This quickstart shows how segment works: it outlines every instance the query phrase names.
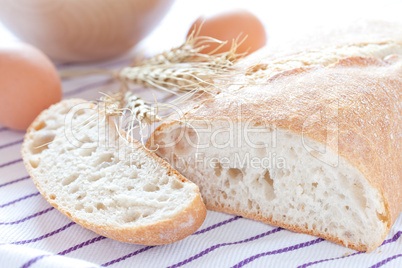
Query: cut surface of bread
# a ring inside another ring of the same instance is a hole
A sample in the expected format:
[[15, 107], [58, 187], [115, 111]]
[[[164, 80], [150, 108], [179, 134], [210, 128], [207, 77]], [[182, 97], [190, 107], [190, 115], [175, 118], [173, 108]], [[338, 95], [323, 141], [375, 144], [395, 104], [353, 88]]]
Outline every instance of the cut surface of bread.
[[372, 251], [381, 244], [402, 209], [401, 128], [402, 49], [400, 43], [386, 43], [333, 48], [323, 51], [300, 53], [280, 59], [258, 59], [259, 63], [250, 67], [248, 72], [236, 76], [231, 85], [202, 102], [186, 108], [184, 114], [180, 119], [164, 123], [155, 130], [147, 145], [189, 179], [198, 184], [208, 209], [235, 214], [269, 223], [292, 230], [318, 236], [360, 251]]
[[65, 100], [51, 107], [40, 114], [27, 131], [22, 151], [24, 162], [36, 186], [47, 201], [75, 222], [100, 234], [120, 241], [140, 244], [155, 245], [171, 243], [184, 238], [197, 230], [206, 217], [206, 210], [199, 193], [198, 186], [187, 180], [169, 165], [144, 148], [136, 141], [127, 142], [108, 119], [99, 107], [83, 100]]

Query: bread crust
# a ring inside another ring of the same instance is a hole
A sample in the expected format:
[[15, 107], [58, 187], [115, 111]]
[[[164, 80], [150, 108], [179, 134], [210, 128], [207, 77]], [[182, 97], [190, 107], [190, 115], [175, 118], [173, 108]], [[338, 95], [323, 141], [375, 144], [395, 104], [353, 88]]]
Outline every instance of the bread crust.
[[[368, 57], [349, 57], [341, 59], [329, 66], [310, 66], [287, 70], [273, 76], [266, 76], [263, 84], [251, 84], [245, 75], [241, 75], [234, 81], [244, 84], [229, 86], [226, 90], [232, 94], [219, 93], [214, 97], [208, 99], [194, 107], [188, 108], [181, 121], [186, 122], [197, 120], [218, 120], [222, 118], [228, 118], [235, 122], [251, 120], [255, 124], [263, 124], [287, 130], [298, 135], [303, 135], [329, 147], [361, 172], [372, 186], [381, 193], [386, 211], [384, 218], [386, 229], [381, 240], [382, 242], [402, 210], [402, 198], [401, 133], [402, 121], [401, 117], [402, 57], [396, 55], [383, 59]], [[360, 251], [373, 251], [378, 245], [372, 249], [362, 244], [346, 244], [336, 237], [316, 231], [309, 231], [300, 226], [292, 226], [245, 211], [240, 211], [207, 204], [208, 209], [235, 214], [261, 221], [295, 231], [315, 235]], [[333, 102], [337, 104], [337, 117], [326, 119], [328, 123], [335, 122], [338, 128], [327, 127], [321, 122], [309, 127], [306, 131], [302, 126], [307, 119], [321, 109], [332, 106]], [[167, 129], [178, 122], [163, 123], [153, 134]], [[338, 140], [327, 140], [327, 132], [339, 136]], [[151, 138], [146, 145], [151, 146]]]
[[[195, 232], [202, 224], [206, 216], [206, 208], [199, 193], [193, 200], [191, 204], [177, 216], [171, 219], [164, 220], [152, 225], [144, 226], [133, 228], [115, 228], [112, 226], [104, 226], [94, 225], [88, 222], [70, 216], [69, 213], [58, 208], [61, 212], [75, 222], [86, 228], [91, 230], [100, 235], [108, 237], [118, 241], [146, 245], [158, 245], [169, 244], [181, 240]], [[57, 205], [50, 203], [57, 208]], [[49, 202], [48, 197], [47, 200]]]
[[219, 212], [222, 212], [241, 216], [247, 218], [263, 222], [272, 225], [286, 229], [294, 232], [303, 233], [319, 237], [329, 241], [335, 242], [336, 243], [358, 251], [367, 251], [369, 250], [366, 245], [361, 244], [357, 244], [351, 243], [347, 244], [342, 240], [337, 237], [332, 236], [328, 233], [322, 233], [315, 230], [310, 230], [306, 227], [298, 225], [289, 225], [279, 221], [274, 220], [271, 218], [264, 217], [261, 215], [256, 214], [224, 207], [220, 206], [215, 206], [212, 204], [207, 204], [207, 209]]
[[[85, 220], [74, 217], [67, 211], [59, 207], [57, 203], [49, 197], [49, 195], [43, 190], [39, 181], [35, 178], [33, 169], [29, 162], [29, 152], [27, 145], [31, 138], [30, 135], [31, 131], [40, 125], [41, 121], [45, 120], [51, 112], [53, 106], [60, 105], [66, 108], [82, 103], [88, 103], [89, 102], [81, 99], [69, 99], [53, 105], [48, 109], [42, 112], [29, 127], [25, 136], [21, 151], [25, 166], [35, 185], [41, 194], [46, 200], [49, 203], [70, 219], [80, 225], [95, 232], [100, 235], [108, 237], [118, 241], [132, 243], [147, 245], [159, 245], [172, 243], [182, 239], [195, 232], [202, 224], [206, 216], [206, 208], [203, 202], [198, 188], [193, 200], [190, 205], [173, 218], [163, 220], [151, 225], [129, 228], [119, 228], [114, 226], [102, 225], [97, 225]], [[130, 140], [139, 149], [144, 151], [148, 157], [152, 158], [162, 167], [168, 169], [168, 175], [173, 175], [183, 182], [190, 182], [165, 161], [148, 150], [144, 149], [138, 141]], [[91, 108], [96, 106], [92, 103]]]

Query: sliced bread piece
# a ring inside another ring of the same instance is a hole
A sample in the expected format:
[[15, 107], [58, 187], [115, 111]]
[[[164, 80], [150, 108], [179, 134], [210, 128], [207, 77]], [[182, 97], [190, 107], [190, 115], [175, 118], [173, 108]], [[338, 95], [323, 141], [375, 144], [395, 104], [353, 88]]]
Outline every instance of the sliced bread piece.
[[277, 59], [259, 57], [256, 62], [250, 64], [249, 71], [234, 78], [233, 84], [202, 102], [186, 108], [182, 117], [163, 124], [155, 130], [147, 146], [157, 150], [157, 154], [171, 163], [176, 169], [198, 185], [208, 209], [236, 214], [293, 230], [321, 237], [360, 251], [372, 251], [382, 243], [402, 209], [401, 129], [402, 43], [391, 42], [353, 44], [316, 51], [307, 51]]
[[171, 243], [184, 238], [197, 230], [205, 219], [206, 211], [197, 186], [193, 183], [187, 180], [168, 164], [146, 149], [136, 141], [131, 140], [130, 144], [122, 138], [111, 121], [104, 116], [104, 111], [95, 105], [83, 100], [66, 100], [52, 106], [40, 114], [27, 131], [22, 148], [24, 163], [36, 186], [49, 203], [75, 222], [99, 234], [119, 241], [149, 245], [157, 245]]

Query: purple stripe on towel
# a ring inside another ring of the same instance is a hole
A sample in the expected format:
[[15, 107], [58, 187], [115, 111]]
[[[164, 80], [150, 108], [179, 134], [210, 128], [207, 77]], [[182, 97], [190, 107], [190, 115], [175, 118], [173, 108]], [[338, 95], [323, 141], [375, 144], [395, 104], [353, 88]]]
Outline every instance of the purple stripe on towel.
[[235, 242], [218, 244], [208, 248], [201, 252], [185, 260], [171, 266], [168, 267], [170, 268], [174, 268], [182, 266], [191, 262], [199, 258], [204, 256], [218, 248], [225, 246], [235, 245], [238, 244], [245, 243], [256, 240], [263, 237], [273, 234], [282, 230], [284, 230], [283, 229], [279, 227], [269, 231], [247, 239]]
[[239, 216], [235, 216], [235, 217], [229, 219], [218, 223], [210, 226], [206, 228], [201, 230], [194, 233], [192, 234], [195, 235], [196, 235], [204, 233], [221, 226], [231, 222], [243, 218]]
[[8, 128], [4, 127], [0, 127], [0, 132], [8, 130]]
[[6, 183], [2, 184], [0, 184], [0, 188], [3, 187], [7, 186], [8, 185], [16, 183], [21, 181], [26, 180], [30, 178], [30, 176], [25, 176], [27, 177], [24, 177], [10, 181]]
[[113, 62], [102, 64], [97, 67], [104, 68], [110, 68], [123, 67], [121, 66], [126, 67], [127, 65], [131, 65], [133, 63], [133, 59], [131, 58], [127, 59], [126, 57], [125, 59], [113, 61]]
[[52, 254], [47, 254], [45, 255], [41, 255], [37, 257], [32, 259], [21, 266], [21, 268], [27, 268], [39, 260], [45, 258], [43, 257], [52, 256]]
[[21, 223], [33, 218], [37, 217], [46, 213], [54, 209], [54, 207], [49, 207], [51, 208], [46, 209], [34, 214], [19, 220], [12, 222], [6, 222], [0, 223], [0, 225], [12, 225]]
[[131, 58], [119, 60], [109, 63], [107, 63], [99, 66], [103, 67], [101, 68], [108, 68], [123, 67], [121, 66], [126, 67], [128, 65], [132, 65], [134, 60], [134, 59], [130, 57]]
[[141, 248], [141, 249], [124, 256], [119, 258], [103, 264], [100, 266], [109, 266], [121, 261], [146, 251], [150, 249], [156, 247], [154, 246], [147, 246], [143, 248]]
[[88, 90], [102, 86], [113, 83], [115, 81], [109, 78], [108, 79], [100, 81], [98, 81], [76, 88], [76, 89], [65, 92], [64, 93], [64, 97], [65, 97], [81, 93]]
[[21, 159], [13, 160], [13, 161], [2, 164], [0, 164], [0, 168], [2, 168], [16, 163], [21, 162], [23, 161], [22, 157]]
[[58, 253], [58, 255], [65, 255], [71, 252], [81, 248], [85, 246], [87, 246], [96, 242], [106, 239], [107, 238], [103, 236], [99, 236], [92, 239], [86, 241], [82, 243], [76, 245]]
[[242, 267], [247, 264], [261, 257], [272, 255], [274, 255], [288, 252], [313, 245], [324, 241], [321, 237], [317, 239], [313, 240], [295, 245], [276, 250], [263, 253], [257, 254], [246, 259], [233, 266], [232, 268], [237, 268]]
[[382, 261], [370, 267], [371, 268], [376, 268], [380, 267], [389, 262], [393, 260], [402, 256], [402, 254], [398, 254], [396, 255], [395, 255], [386, 259], [385, 259]]
[[23, 139], [22, 139], [12, 142], [6, 144], [0, 145], [0, 150], [14, 145], [19, 144], [23, 142]]
[[381, 245], [382, 246], [386, 244], [391, 243], [396, 241], [401, 237], [402, 233], [402, 231], [398, 231], [393, 237], [389, 239], [384, 241]]
[[[129, 59], [125, 58], [127, 59], [116, 60], [112, 62], [105, 63], [97, 65], [97, 67], [93, 67], [84, 65], [77, 64], [72, 62], [62, 63], [56, 65], [56, 68], [62, 70], [62, 69], [80, 67], [86, 67], [89, 69], [93, 68], [100, 69], [111, 68], [115, 68], [123, 66], [131, 65], [131, 64], [133, 61], [133, 59]], [[85, 71], [84, 68], [83, 71]]]
[[31, 243], [39, 241], [45, 239], [54, 235], [65, 230], [70, 227], [76, 224], [74, 223], [76, 222], [71, 222], [66, 225], [54, 231], [41, 236], [33, 239], [18, 241], [10, 243], [11, 244], [15, 244], [17, 245]]
[[[58, 255], [64, 255], [81, 248], [101, 240], [106, 239], [106, 237], [100, 236], [77, 245], [58, 253]], [[148, 246], [124, 256], [106, 263], [102, 265], [104, 266], [108, 266], [113, 264], [119, 262], [136, 255], [140, 253], [144, 252], [154, 247], [155, 246]], [[201, 234], [209, 231], [236, 220], [241, 218], [240, 216], [236, 216], [226, 220], [218, 223], [194, 233], [193, 235]], [[30, 260], [21, 267], [27, 268], [36, 262], [46, 257], [53, 256], [55, 255], [52, 255], [47, 254], [45, 255], [41, 255], [34, 258]]]
[[106, 237], [100, 236], [99, 236], [92, 239], [86, 241], [82, 243], [76, 245], [58, 253], [57, 255], [49, 254], [44, 255], [40, 255], [30, 260], [24, 264], [21, 268], [27, 268], [36, 262], [46, 257], [61, 255], [65, 255], [71, 252], [81, 248], [85, 246], [89, 245], [102, 240], [106, 239]]
[[355, 253], [339, 257], [334, 258], [326, 259], [321, 260], [308, 263], [302, 265], [297, 267], [298, 268], [303, 268], [320, 263], [333, 260], [341, 259], [349, 257], [360, 254], [364, 253], [362, 252], [355, 252]]
[[0, 208], [2, 208], [16, 203], [22, 201], [31, 197], [32, 197], [36, 196], [40, 194], [41, 193], [37, 192], [32, 194], [31, 194], [20, 198], [5, 204], [1, 205], [0, 204]]
[[[303, 268], [320, 263], [329, 261], [341, 259], [346, 258], [357, 255], [365, 253], [366, 252], [355, 252], [355, 253], [348, 255], [332, 258], [319, 260], [317, 261], [311, 262], [298, 266], [298, 268]], [[402, 231], [398, 231], [393, 237], [389, 239], [384, 241], [380, 246], [380, 247], [386, 244], [391, 243], [397, 241], [400, 237], [402, 233]]]
[[[119, 262], [136, 255], [140, 253], [144, 252], [154, 247], [155, 246], [149, 246], [147, 247], [146, 247], [136, 251], [124, 256], [114, 260], [108, 262], [104, 264], [101, 265], [103, 266], [108, 266], [113, 264]], [[212, 230], [226, 224], [234, 221], [240, 218], [242, 218], [238, 216], [236, 216], [229, 219], [218, 223], [206, 228], [201, 230], [194, 233], [192, 234], [195, 235], [196, 235], [204, 233]]]

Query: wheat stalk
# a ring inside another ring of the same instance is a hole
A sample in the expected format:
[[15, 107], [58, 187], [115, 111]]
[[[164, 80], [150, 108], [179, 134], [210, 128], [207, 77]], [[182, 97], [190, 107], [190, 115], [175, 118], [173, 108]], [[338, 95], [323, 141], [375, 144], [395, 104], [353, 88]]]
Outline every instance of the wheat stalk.
[[[223, 80], [226, 74], [233, 69], [233, 65], [237, 58], [242, 55], [236, 53], [238, 46], [240, 46], [247, 36], [240, 40], [240, 37], [233, 41], [231, 49], [226, 52], [214, 55], [213, 53], [227, 43], [208, 37], [198, 36], [199, 29], [193, 31], [182, 45], [139, 62], [136, 65], [123, 68], [121, 71], [112, 73], [114, 77], [122, 82], [122, 86], [119, 91], [110, 95], [103, 96], [100, 101], [104, 103], [106, 108], [106, 115], [110, 116], [117, 115], [125, 115], [127, 111], [140, 125], [148, 125], [162, 120], [158, 115], [159, 110], [150, 106], [150, 103], [141, 99], [128, 89], [128, 84], [135, 84], [158, 89], [180, 96], [174, 102], [183, 102], [197, 93], [207, 92], [215, 90], [218, 90], [215, 79]], [[219, 43], [218, 47], [210, 53], [206, 54], [201, 52], [204, 48], [214, 43]], [[130, 130], [134, 128], [134, 121], [131, 122]], [[161, 106], [168, 106], [168, 103], [162, 103]]]
[[[190, 91], [197, 90], [206, 91], [209, 87], [213, 88], [213, 80], [217, 78], [222, 78], [233, 66], [234, 61], [241, 55], [236, 54], [237, 47], [245, 40], [246, 36], [241, 40], [238, 38], [233, 42], [230, 50], [226, 52], [215, 55], [212, 53], [227, 43], [208, 37], [198, 36], [195, 29], [183, 45], [144, 60], [136, 66], [127, 67], [122, 69], [117, 76], [123, 83], [131, 83], [153, 88], [164, 90], [177, 95], [184, 91]], [[215, 50], [207, 54], [199, 52], [211, 43], [216, 43], [220, 44]]]

